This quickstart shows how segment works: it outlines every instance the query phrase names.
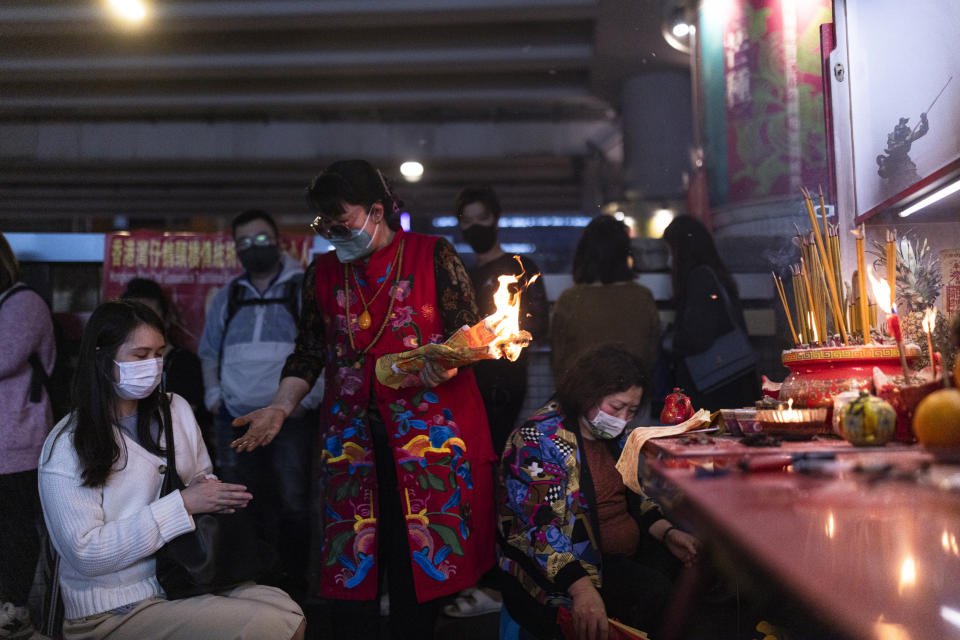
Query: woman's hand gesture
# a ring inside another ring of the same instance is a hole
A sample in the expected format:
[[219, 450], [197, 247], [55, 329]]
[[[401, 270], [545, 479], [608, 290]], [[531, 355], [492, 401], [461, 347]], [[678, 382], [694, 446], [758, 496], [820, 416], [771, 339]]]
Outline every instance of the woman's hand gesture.
[[211, 512], [232, 513], [237, 509], [246, 507], [253, 496], [247, 491], [245, 486], [236, 484], [224, 483], [215, 478], [202, 477], [195, 480], [186, 488], [181, 491], [181, 497], [188, 513], [192, 515]]
[[277, 406], [271, 405], [234, 419], [232, 423], [233, 428], [237, 428], [249, 425], [247, 432], [242, 436], [232, 442], [230, 446], [234, 448], [239, 452], [251, 451], [260, 446], [265, 446], [271, 442], [279, 432], [288, 413]]
[[575, 632], [578, 640], [606, 640], [608, 636], [608, 630], [609, 624], [604, 603], [599, 593], [592, 583], [589, 577], [585, 576], [574, 582], [569, 588], [569, 592], [573, 598], [572, 619]]

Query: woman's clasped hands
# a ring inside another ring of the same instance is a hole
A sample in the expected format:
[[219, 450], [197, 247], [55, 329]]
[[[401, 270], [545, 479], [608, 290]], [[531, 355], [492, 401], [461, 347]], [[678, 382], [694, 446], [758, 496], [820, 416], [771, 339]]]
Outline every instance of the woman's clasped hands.
[[231, 513], [246, 506], [253, 497], [244, 485], [225, 483], [213, 477], [200, 477], [195, 480], [186, 488], [181, 491], [181, 497], [188, 514], [196, 514], [216, 512], [223, 513]]

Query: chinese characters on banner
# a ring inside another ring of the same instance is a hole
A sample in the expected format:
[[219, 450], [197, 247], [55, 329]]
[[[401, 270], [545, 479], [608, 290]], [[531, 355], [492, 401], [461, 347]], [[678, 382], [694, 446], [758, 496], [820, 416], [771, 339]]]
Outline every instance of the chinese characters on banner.
[[940, 261], [942, 268], [942, 274], [944, 285], [943, 311], [947, 314], [948, 318], [952, 318], [957, 312], [960, 312], [960, 249], [949, 249], [940, 252]]
[[[106, 234], [101, 300], [111, 300], [120, 296], [129, 280], [136, 277], [152, 279], [160, 285], [170, 301], [173, 317], [172, 340], [195, 353], [204, 324], [206, 308], [218, 289], [242, 273], [231, 234], [225, 233], [206, 233], [135, 231]], [[308, 263], [313, 244], [313, 236], [282, 236], [282, 248], [299, 260], [304, 266]]]

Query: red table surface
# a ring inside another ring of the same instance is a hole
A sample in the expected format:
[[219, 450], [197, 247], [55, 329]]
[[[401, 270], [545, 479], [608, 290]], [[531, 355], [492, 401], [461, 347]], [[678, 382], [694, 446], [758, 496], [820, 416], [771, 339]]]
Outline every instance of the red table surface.
[[689, 438], [683, 436], [675, 437], [649, 439], [644, 446], [644, 452], [648, 457], [665, 458], [669, 457], [678, 458], [709, 457], [713, 458], [753, 456], [779, 454], [787, 455], [801, 453], [869, 454], [908, 451], [920, 451], [919, 446], [892, 442], [880, 447], [855, 447], [844, 440], [827, 438], [804, 441], [785, 441], [778, 447], [752, 447], [741, 444], [739, 437], [712, 437], [709, 443], [688, 444]]
[[[790, 473], [731, 473], [718, 477], [698, 477], [689, 469], [673, 469], [663, 460], [650, 460], [648, 473], [671, 494], [668, 506], [706, 540], [721, 544], [743, 564], [767, 575], [808, 608], [813, 615], [853, 638], [906, 639], [910, 640], [960, 638], [960, 494], [901, 480], [864, 481], [857, 473], [842, 473], [833, 478]], [[939, 475], [960, 473], [960, 468], [939, 468]]]

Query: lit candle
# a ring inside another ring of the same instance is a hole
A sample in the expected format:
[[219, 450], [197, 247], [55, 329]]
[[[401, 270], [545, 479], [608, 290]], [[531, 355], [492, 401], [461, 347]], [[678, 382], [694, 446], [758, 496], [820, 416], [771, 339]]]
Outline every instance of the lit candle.
[[935, 327], [937, 312], [936, 307], [930, 307], [925, 312], [922, 322], [922, 326], [925, 333], [928, 345], [928, 352], [931, 365], [931, 370], [934, 381], [936, 378], [936, 368], [935, 355], [932, 344], [932, 333]]
[[910, 380], [909, 370], [906, 359], [899, 319], [896, 313], [896, 309], [895, 305], [890, 304], [890, 297], [887, 282], [879, 279], [874, 276], [872, 268], [867, 271], [874, 294], [878, 304], [888, 315], [887, 320], [887, 327], [888, 331], [894, 338], [897, 345], [900, 360], [905, 381], [905, 384], [909, 384]]

